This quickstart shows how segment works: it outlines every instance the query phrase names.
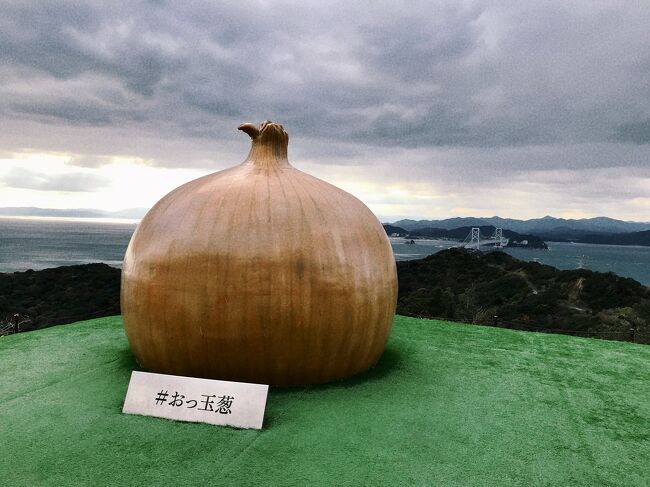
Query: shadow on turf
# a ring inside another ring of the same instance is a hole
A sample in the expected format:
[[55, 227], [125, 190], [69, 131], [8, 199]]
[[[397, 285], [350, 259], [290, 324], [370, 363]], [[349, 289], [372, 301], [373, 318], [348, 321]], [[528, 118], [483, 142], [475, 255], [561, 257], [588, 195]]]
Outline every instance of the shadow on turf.
[[[388, 345], [377, 363], [366, 372], [344, 380], [325, 384], [300, 387], [287, 387], [285, 388], [273, 387], [275, 393], [290, 392], [294, 393], [299, 391], [314, 390], [324, 390], [334, 388], [346, 388], [353, 387], [359, 384], [380, 380], [389, 375], [398, 369], [402, 359], [400, 352]], [[125, 369], [136, 371], [146, 371], [137, 362], [130, 349], [126, 347], [118, 353], [117, 360], [122, 364]]]
[[361, 384], [365, 384], [383, 379], [397, 371], [402, 361], [401, 352], [389, 345], [385, 350], [379, 360], [371, 369], [364, 373], [356, 375], [348, 379], [324, 384], [301, 387], [283, 388], [279, 388], [273, 387], [274, 393], [293, 393], [307, 391], [319, 391], [342, 388], [350, 388]]
[[[394, 373], [399, 369], [402, 362], [401, 352], [394, 348], [388, 345], [378, 362], [366, 372], [344, 380], [324, 384], [299, 387], [273, 387], [273, 394], [292, 394], [306, 392], [324, 391], [328, 390], [344, 388], [345, 389], [354, 387], [361, 384], [367, 384], [376, 381], [382, 380]], [[137, 362], [130, 349], [128, 347], [120, 351], [116, 360], [119, 361], [126, 370], [137, 371], [146, 371]]]
[[130, 348], [126, 347], [119, 351], [117, 360], [122, 364], [124, 368], [133, 371], [145, 371], [137, 362]]
[[321, 390], [335, 388], [342, 388], [353, 387], [359, 384], [382, 380], [386, 377], [397, 371], [402, 360], [401, 353], [392, 347], [388, 346], [377, 363], [368, 371], [345, 380], [311, 387], [313, 389], [317, 389]]

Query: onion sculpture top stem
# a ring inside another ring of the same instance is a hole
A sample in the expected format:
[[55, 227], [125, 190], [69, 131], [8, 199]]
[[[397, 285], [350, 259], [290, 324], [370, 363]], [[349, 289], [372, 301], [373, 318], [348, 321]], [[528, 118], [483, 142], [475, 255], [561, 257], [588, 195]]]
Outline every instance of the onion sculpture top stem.
[[287, 150], [289, 137], [283, 126], [269, 121], [264, 121], [261, 125], [259, 129], [252, 123], [246, 123], [239, 126], [238, 129], [248, 134], [252, 140], [252, 146], [248, 156], [247, 160], [259, 167], [266, 167], [271, 165], [277, 167], [289, 165], [287, 154]]

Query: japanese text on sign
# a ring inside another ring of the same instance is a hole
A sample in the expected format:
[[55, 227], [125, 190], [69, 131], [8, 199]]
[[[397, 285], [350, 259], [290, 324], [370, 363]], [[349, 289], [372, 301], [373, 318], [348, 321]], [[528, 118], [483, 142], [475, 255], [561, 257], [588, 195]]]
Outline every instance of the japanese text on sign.
[[[227, 395], [220, 396], [214, 395], [201, 394], [202, 399], [200, 401], [193, 399], [186, 399], [185, 395], [174, 392], [169, 401], [167, 399], [170, 395], [168, 391], [161, 390], [156, 396], [155, 401], [156, 405], [162, 405], [166, 403], [170, 406], [175, 407], [181, 407], [185, 404], [188, 409], [196, 408], [198, 403], [202, 404], [197, 409], [203, 411], [213, 411], [222, 414], [232, 414], [231, 408], [235, 397]], [[215, 403], [217, 397], [220, 399]]]

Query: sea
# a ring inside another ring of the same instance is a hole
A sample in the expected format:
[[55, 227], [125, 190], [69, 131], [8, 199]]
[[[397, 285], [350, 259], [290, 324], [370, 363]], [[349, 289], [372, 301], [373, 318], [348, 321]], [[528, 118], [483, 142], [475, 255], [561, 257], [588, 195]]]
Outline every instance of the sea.
[[[138, 223], [134, 220], [82, 219], [58, 218], [26, 218], [0, 217], [0, 272], [16, 272], [30, 269], [37, 270], [52, 267], [100, 262], [120, 268], [131, 236]], [[584, 268], [601, 272], [612, 272], [621, 276], [632, 278], [650, 287], [650, 247], [548, 242], [549, 250], [540, 250], [517, 248], [504, 248], [505, 252], [521, 260], [534, 261], [561, 269]], [[457, 241], [432, 239], [417, 239], [413, 245], [402, 238], [390, 238], [396, 261], [418, 259], [457, 245]]]

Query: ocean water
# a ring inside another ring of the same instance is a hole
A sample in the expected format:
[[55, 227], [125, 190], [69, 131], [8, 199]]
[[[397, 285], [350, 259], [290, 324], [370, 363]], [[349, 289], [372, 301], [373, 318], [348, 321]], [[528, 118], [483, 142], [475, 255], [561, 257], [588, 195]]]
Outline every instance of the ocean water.
[[[116, 267], [121, 267], [124, 254], [131, 236], [138, 223], [129, 221], [0, 218], [0, 272], [15, 272], [30, 269], [36, 270], [59, 266], [103, 262]], [[574, 269], [580, 267], [602, 272], [612, 272], [625, 277], [630, 277], [650, 287], [650, 247], [560, 243], [548, 242], [549, 250], [514, 249], [503, 249], [508, 253], [521, 260], [536, 261], [562, 269]], [[403, 238], [390, 238], [396, 260], [418, 259], [456, 245], [456, 241], [438, 240], [416, 240], [414, 245], [406, 244]]]
[[86, 264], [96, 262], [103, 262], [112, 266], [121, 267], [124, 255], [130, 239], [137, 225], [135, 222], [60, 219], [0, 218], [0, 272], [13, 272], [31, 269], [35, 270], [66, 265]]
[[[575, 269], [581, 267], [600, 272], [612, 272], [624, 277], [630, 277], [650, 287], [650, 247], [638, 246], [601, 245], [573, 243], [547, 242], [549, 250], [541, 250], [518, 248], [507, 248], [501, 249], [516, 258], [527, 261], [535, 261], [564, 270]], [[403, 260], [420, 259], [444, 249], [458, 245], [457, 241], [441, 240], [415, 240], [415, 245], [406, 244], [406, 240], [402, 238], [390, 238], [396, 260]]]

